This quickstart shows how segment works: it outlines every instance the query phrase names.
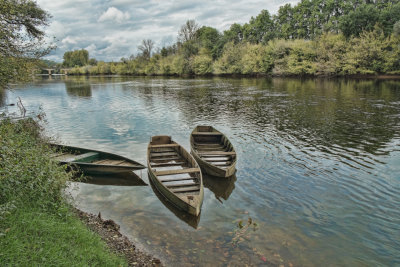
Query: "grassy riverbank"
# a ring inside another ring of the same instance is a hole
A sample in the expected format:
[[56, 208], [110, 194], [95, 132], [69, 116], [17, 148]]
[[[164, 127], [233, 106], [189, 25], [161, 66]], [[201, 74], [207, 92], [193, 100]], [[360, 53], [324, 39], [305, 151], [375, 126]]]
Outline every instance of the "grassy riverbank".
[[0, 262], [4, 265], [17, 266], [21, 265], [90, 266], [127, 266], [126, 260], [121, 257], [110, 252], [101, 238], [86, 227], [71, 210], [62, 193], [66, 183], [72, 176], [50, 159], [50, 149], [41, 141], [39, 126], [32, 120], [25, 120], [13, 123], [8, 120], [1, 120], [0, 126]]

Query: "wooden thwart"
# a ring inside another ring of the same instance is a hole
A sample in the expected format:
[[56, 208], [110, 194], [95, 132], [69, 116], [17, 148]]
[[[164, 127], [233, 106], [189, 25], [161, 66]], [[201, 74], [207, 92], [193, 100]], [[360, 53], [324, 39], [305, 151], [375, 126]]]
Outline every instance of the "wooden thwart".
[[236, 155], [236, 152], [225, 152], [215, 151], [211, 151], [209, 152], [198, 152], [198, 154], [203, 156], [204, 155]]
[[150, 145], [150, 148], [160, 148], [173, 147], [177, 147], [180, 145], [176, 144], [161, 144], [157, 145]]
[[163, 158], [151, 158], [151, 161], [155, 163], [167, 162], [172, 161], [178, 161], [182, 160], [182, 158], [178, 156], [177, 157]]
[[171, 163], [169, 162], [165, 163], [151, 164], [151, 166], [152, 168], [161, 167], [179, 166], [183, 165], [185, 162], [183, 160], [180, 162]]
[[178, 154], [175, 152], [151, 152], [151, 158], [162, 157], [172, 156], [176, 156]]
[[194, 177], [186, 177], [188, 178], [183, 178], [169, 179], [161, 180], [160, 178], [160, 181], [164, 183], [171, 182], [182, 181], [191, 180], [198, 179]]
[[204, 146], [209, 147], [218, 147], [218, 146], [222, 147], [223, 145], [219, 143], [194, 143], [195, 146], [202, 147]]
[[194, 187], [179, 188], [175, 189], [171, 189], [172, 192], [177, 193], [184, 193], [188, 192], [199, 191], [200, 189], [200, 187], [198, 186], [192, 186]]
[[229, 158], [225, 157], [221, 158], [223, 157], [216, 159], [218, 158], [210, 158], [212, 159], [202, 157], [203, 160], [207, 162], [226, 162], [232, 160]]
[[177, 184], [173, 185], [166, 185], [167, 188], [171, 188], [172, 189], [182, 187], [180, 188], [185, 187], [199, 186], [201, 184], [194, 182], [196, 183]]
[[205, 136], [222, 136], [222, 134], [217, 132], [192, 132], [192, 135]]
[[178, 174], [191, 173], [200, 172], [200, 169], [198, 168], [188, 168], [184, 169], [168, 170], [162, 171], [158, 171], [154, 172], [156, 174], [154, 175], [160, 176], [167, 175]]

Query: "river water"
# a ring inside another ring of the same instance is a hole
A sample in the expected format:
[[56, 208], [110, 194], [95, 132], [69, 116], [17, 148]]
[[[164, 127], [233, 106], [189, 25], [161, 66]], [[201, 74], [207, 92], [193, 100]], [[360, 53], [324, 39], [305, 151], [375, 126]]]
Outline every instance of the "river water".
[[189, 134], [195, 126], [201, 124], [213, 126], [227, 135], [238, 152], [237, 174], [230, 179], [203, 178], [206, 186], [202, 211], [199, 218], [188, 217], [172, 207], [161, 196], [156, 195], [148, 180], [146, 170], [137, 173], [147, 185], [140, 183], [120, 185], [106, 182], [94, 184], [72, 183], [70, 189], [75, 205], [84, 211], [102, 214], [103, 218], [112, 219], [121, 225], [121, 231], [142, 249], [149, 252], [171, 266], [280, 266], [400, 266], [400, 81], [383, 80], [309, 79], [255, 79], [209, 78], [199, 79], [106, 77], [64, 77], [44, 79], [29, 85], [17, 86], [0, 96], [1, 110], [17, 112], [17, 106], [4, 106], [16, 102], [19, 96], [29, 113], [41, 110], [46, 114], [46, 132], [64, 143], [117, 153], [131, 158], [145, 164], [147, 143], [152, 135], [167, 134], [189, 150]]

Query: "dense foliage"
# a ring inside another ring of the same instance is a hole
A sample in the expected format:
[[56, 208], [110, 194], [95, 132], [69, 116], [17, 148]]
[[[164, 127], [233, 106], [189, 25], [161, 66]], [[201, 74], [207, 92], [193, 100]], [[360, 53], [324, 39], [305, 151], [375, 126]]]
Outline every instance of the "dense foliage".
[[96, 66], [87, 66], [70, 69], [69, 74], [88, 75], [110, 74], [131, 75], [177, 75], [237, 74], [254, 75], [258, 74], [285, 75], [344, 75], [385, 73], [390, 74], [400, 74], [400, 34], [385, 37], [383, 28], [375, 27], [373, 31], [365, 31], [356, 37], [346, 38], [343, 34], [325, 33], [312, 40], [297, 39], [293, 40], [275, 39], [269, 41], [265, 44], [254, 44], [247, 42], [236, 43], [232, 41], [225, 43], [219, 57], [205, 46], [201, 46], [196, 53], [189, 54], [185, 47], [181, 47], [174, 53], [156, 54], [146, 61], [142, 56], [119, 62], [108, 63], [100, 61]]
[[67, 67], [84, 66], [88, 64], [89, 62], [89, 54], [87, 50], [83, 49], [79, 50], [69, 51], [65, 53], [64, 52], [63, 60], [64, 58], [63, 65], [63, 66]]
[[27, 77], [28, 72], [36, 62], [36, 60], [49, 52], [52, 47], [45, 47], [44, 40], [45, 34], [41, 27], [47, 25], [50, 15], [40, 8], [35, 1], [29, 0], [0, 0], [0, 88], [6, 86], [9, 82], [17, 79], [20, 80]]
[[119, 62], [99, 62], [95, 65], [72, 68], [69, 74], [78, 74], [167, 75], [245, 74], [250, 75], [262, 74], [283, 75], [333, 75], [376, 74], [383, 73], [400, 74], [400, 2], [396, 0], [334, 0], [303, 0], [294, 6], [288, 4], [281, 6], [277, 14], [272, 16], [268, 11], [263, 10], [244, 25], [234, 24], [227, 30], [221, 33], [214, 28], [205, 26], [201, 27], [193, 20], [189, 20], [178, 30], [178, 42], [151, 54], [154, 43], [150, 40], [144, 40], [140, 48], [141, 54], [124, 58]]
[[99, 236], [88, 230], [70, 210], [63, 194], [63, 190], [71, 175], [65, 172], [65, 168], [60, 166], [54, 161], [50, 159], [50, 154], [54, 153], [46, 144], [41, 141], [40, 132], [37, 123], [32, 120], [22, 120], [14, 123], [7, 119], [1, 119], [0, 124], [0, 259], [1, 265], [10, 266], [30, 265], [37, 266], [61, 265], [66, 266], [124, 266], [124, 261], [116, 256], [109, 253]]

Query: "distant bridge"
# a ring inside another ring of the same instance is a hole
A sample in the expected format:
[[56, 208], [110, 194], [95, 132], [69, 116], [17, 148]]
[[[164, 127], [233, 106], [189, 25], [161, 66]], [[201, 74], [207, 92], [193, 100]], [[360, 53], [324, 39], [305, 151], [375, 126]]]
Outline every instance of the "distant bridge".
[[[53, 74], [56, 69], [50, 68], [44, 68], [41, 70], [43, 70], [47, 71], [49, 76]], [[65, 75], [69, 75], [68, 74], [69, 69], [60, 69], [60, 71], [64, 73]]]

